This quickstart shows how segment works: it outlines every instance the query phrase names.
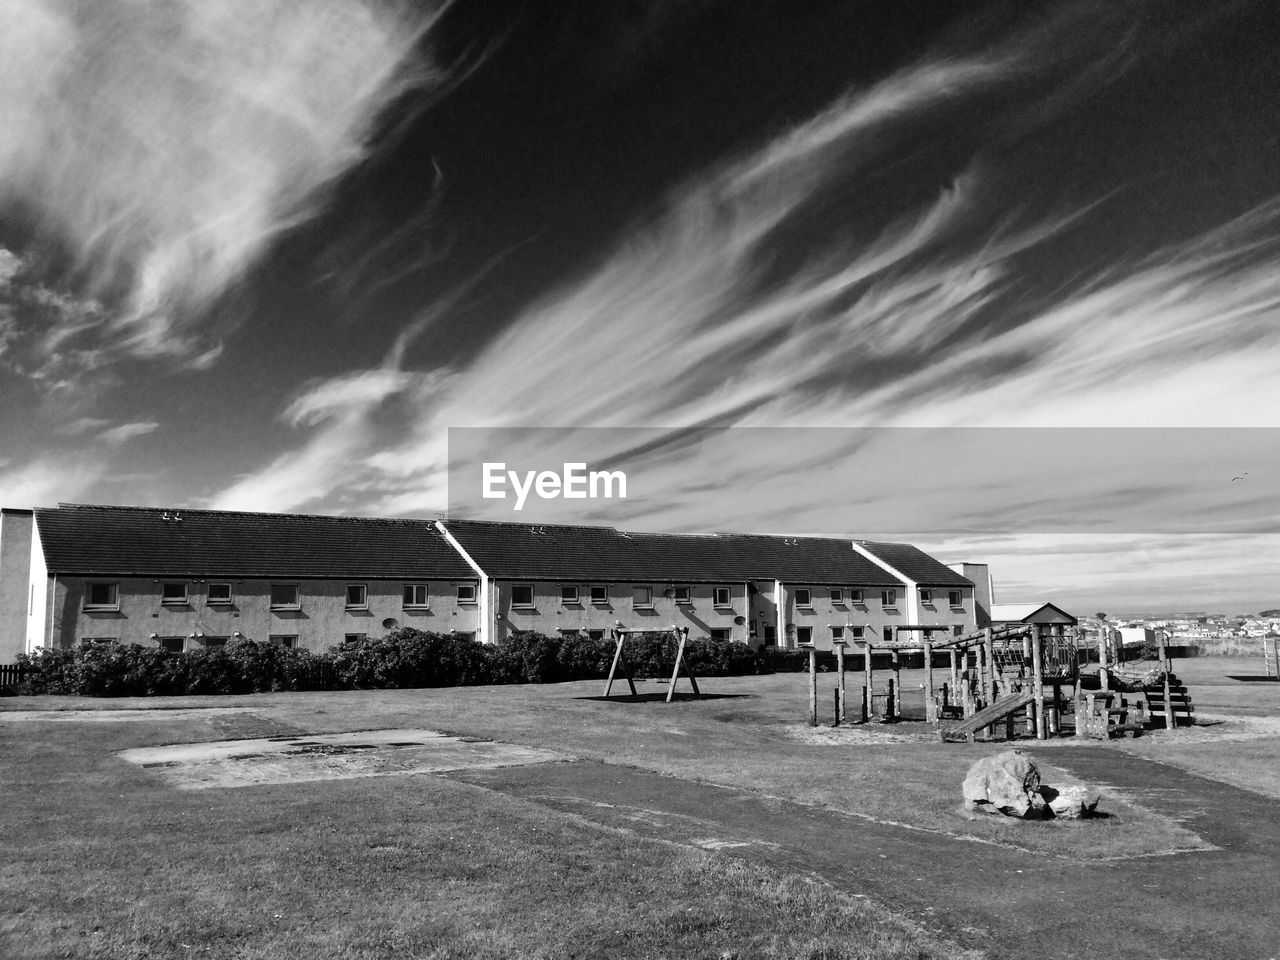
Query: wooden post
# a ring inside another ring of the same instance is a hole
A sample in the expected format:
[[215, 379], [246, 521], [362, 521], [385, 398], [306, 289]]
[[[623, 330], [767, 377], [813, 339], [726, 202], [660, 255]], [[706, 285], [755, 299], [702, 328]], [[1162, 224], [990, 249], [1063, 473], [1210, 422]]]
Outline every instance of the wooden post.
[[953, 646], [948, 649], [950, 665], [950, 676], [951, 688], [953, 691], [959, 686], [959, 671], [957, 655], [957, 648]]
[[627, 631], [619, 628], [615, 632], [617, 639], [615, 654], [605, 688], [604, 695], [608, 698], [617, 670], [621, 667], [623, 675], [626, 679], [632, 696], [638, 695], [636, 689], [623, 655], [623, 648]]
[[842, 641], [835, 644], [837, 661], [838, 683], [836, 697], [836, 711], [835, 726], [840, 724], [845, 720], [846, 700], [845, 667], [845, 643]]
[[864, 695], [864, 706], [863, 717], [864, 721], [869, 721], [874, 713], [873, 686], [874, 678], [872, 661], [873, 651], [871, 640], [867, 639], [863, 642], [864, 656], [864, 674], [865, 678]]
[[923, 643], [924, 653], [924, 676], [926, 721], [935, 723], [940, 721], [938, 706], [934, 699], [933, 684], [932, 646], [929, 638], [930, 634], [926, 633]]
[[1109, 691], [1110, 672], [1109, 667], [1110, 637], [1110, 629], [1103, 624], [1100, 628], [1099, 643], [1099, 653], [1100, 667], [1099, 671], [1101, 690], [1105, 692]]
[[1169, 675], [1170, 671], [1170, 665], [1168, 660], [1163, 630], [1160, 630], [1158, 635], [1159, 655], [1163, 678], [1163, 697], [1166, 720], [1166, 728], [1172, 730], [1175, 726], [1175, 720], [1172, 709], [1172, 702]]
[[1044, 714], [1043, 692], [1043, 677], [1041, 639], [1038, 628], [1032, 627], [1032, 686], [1036, 739], [1041, 740], [1047, 739]]
[[679, 628], [670, 628], [680, 636], [675, 663], [666, 698], [666, 702], [672, 702], [679, 672], [683, 668], [695, 696], [700, 698], [700, 691], [695, 677], [683, 660], [684, 652], [689, 632], [689, 627]]
[[890, 694], [886, 712], [891, 708], [893, 717], [897, 720], [901, 715], [900, 670], [900, 658], [899, 651], [895, 646], [891, 651], [891, 664], [892, 676]]
[[817, 700], [817, 680], [816, 647], [809, 646], [809, 666], [810, 682], [809, 701], [810, 711], [809, 726], [817, 726], [818, 705]]
[[[993, 634], [992, 628], [988, 626], [983, 631], [983, 638], [981, 648], [982, 656], [985, 661], [985, 669], [982, 684], [983, 696], [985, 700], [984, 707], [989, 706], [996, 701], [996, 689]], [[994, 727], [987, 727], [984, 731], [984, 739], [990, 739], [994, 737], [995, 731]]]

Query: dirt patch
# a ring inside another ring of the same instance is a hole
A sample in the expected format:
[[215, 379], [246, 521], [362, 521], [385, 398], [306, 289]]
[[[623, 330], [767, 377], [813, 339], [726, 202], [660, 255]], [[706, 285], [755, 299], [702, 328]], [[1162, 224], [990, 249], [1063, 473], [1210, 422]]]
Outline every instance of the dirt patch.
[[308, 736], [304, 739], [282, 738], [239, 739], [131, 749], [118, 753], [119, 758], [155, 772], [174, 787], [185, 790], [232, 787], [493, 768], [573, 759], [552, 751], [443, 735], [429, 730], [393, 729]]

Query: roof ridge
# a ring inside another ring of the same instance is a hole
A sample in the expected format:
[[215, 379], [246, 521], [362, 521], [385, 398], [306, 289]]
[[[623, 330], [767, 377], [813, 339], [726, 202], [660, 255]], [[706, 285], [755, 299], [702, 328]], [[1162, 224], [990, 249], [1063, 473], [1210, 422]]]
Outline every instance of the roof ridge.
[[101, 504], [86, 504], [61, 502], [55, 507], [44, 507], [35, 509], [50, 511], [54, 510], [121, 511], [150, 514], [171, 512], [196, 515], [244, 518], [315, 520], [360, 523], [414, 524], [434, 530], [434, 520], [430, 519], [407, 517], [369, 517], [365, 516], [256, 511], [236, 511], [186, 507]]

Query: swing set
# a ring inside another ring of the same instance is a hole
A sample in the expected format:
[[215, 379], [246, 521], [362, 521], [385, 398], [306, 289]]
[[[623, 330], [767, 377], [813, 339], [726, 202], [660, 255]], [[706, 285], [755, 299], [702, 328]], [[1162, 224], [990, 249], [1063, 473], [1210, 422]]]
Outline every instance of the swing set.
[[659, 633], [670, 635], [672, 641], [676, 643], [676, 653], [665, 702], [672, 702], [675, 692], [677, 680], [682, 670], [690, 685], [695, 697], [701, 697], [697, 682], [685, 659], [685, 649], [689, 633], [689, 627], [678, 627], [674, 625], [662, 631], [628, 629], [618, 625], [612, 632], [617, 645], [604, 692], [604, 698], [610, 697], [613, 684], [619, 671], [628, 684], [632, 698], [638, 696], [634, 680], [626, 659], [625, 648], [628, 639], [640, 635]]

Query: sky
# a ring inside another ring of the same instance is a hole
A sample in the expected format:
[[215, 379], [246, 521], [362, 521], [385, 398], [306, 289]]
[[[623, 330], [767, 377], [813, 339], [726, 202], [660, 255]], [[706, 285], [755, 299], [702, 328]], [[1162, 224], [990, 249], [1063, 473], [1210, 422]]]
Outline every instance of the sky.
[[[149, 4], [0, 0], [0, 413], [0, 504], [17, 508], [65, 501], [430, 518], [468, 499], [450, 477], [450, 429], [487, 428], [503, 461], [530, 465], [549, 450], [537, 428], [564, 428], [574, 458], [624, 467], [645, 496], [623, 505], [586, 504], [572, 519], [660, 530], [733, 530], [840, 536], [903, 534], [945, 560], [988, 560], [1002, 601], [1050, 599], [1068, 607], [1245, 611], [1280, 606], [1280, 522], [1274, 430], [1280, 422], [1280, 7], [1269, 0], [1117, 0], [1043, 3], [729, 0], [455, 0], [444, 2], [169, 0]], [[888, 446], [855, 442], [864, 429], [887, 430]], [[1068, 438], [1033, 470], [1044, 437]]]

